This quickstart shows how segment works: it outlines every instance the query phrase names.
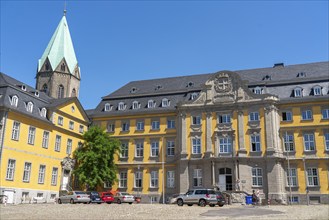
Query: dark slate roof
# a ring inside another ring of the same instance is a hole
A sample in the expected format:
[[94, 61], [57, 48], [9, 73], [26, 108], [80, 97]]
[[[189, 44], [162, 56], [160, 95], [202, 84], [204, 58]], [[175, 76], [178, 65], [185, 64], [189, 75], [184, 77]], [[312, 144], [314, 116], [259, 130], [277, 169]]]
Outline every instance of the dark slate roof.
[[[108, 95], [103, 97], [98, 106], [92, 111], [88, 111], [88, 115], [95, 116], [112, 115], [129, 114], [133, 114], [149, 112], [155, 113], [163, 111], [175, 111], [178, 102], [188, 100], [193, 92], [200, 92], [205, 83], [214, 73], [185, 76], [136, 81], [130, 82], [119, 89]], [[306, 97], [312, 94], [312, 88], [316, 85], [323, 87], [323, 93], [326, 97], [329, 92], [329, 61], [285, 66], [282, 64], [277, 64], [269, 68], [263, 68], [233, 71], [238, 73], [242, 80], [246, 82], [247, 86], [251, 89], [257, 86], [261, 87], [265, 93], [277, 95], [281, 100], [291, 98], [292, 90], [299, 86], [303, 88], [303, 92]], [[170, 107], [162, 108], [159, 105], [164, 97], [171, 101]], [[146, 108], [147, 102], [151, 99], [155, 100], [157, 104], [156, 108], [150, 109]], [[141, 109], [131, 109], [132, 101], [137, 101], [141, 103]], [[104, 112], [104, 107], [107, 102], [114, 106], [110, 112]], [[118, 106], [119, 102], [124, 102], [127, 106], [126, 110], [118, 111]]]

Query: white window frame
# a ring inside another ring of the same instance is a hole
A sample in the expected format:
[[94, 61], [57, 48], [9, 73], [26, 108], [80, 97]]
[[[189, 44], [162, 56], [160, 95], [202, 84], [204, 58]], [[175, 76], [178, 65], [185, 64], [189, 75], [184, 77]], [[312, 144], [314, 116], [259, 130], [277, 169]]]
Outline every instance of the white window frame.
[[250, 112], [249, 115], [249, 121], [260, 121], [260, 116], [258, 111], [254, 112]]
[[110, 122], [107, 124], [107, 132], [115, 132], [115, 123], [113, 122], [114, 123]]
[[295, 151], [294, 142], [294, 135], [289, 133], [284, 133], [283, 137], [283, 141], [284, 151], [287, 152], [293, 152]]
[[297, 169], [295, 168], [289, 168], [291, 169], [287, 169], [287, 186], [296, 187], [298, 186], [297, 171]]
[[329, 119], [329, 110], [327, 107], [326, 109], [322, 109], [321, 114], [322, 112], [322, 119]]
[[229, 135], [228, 137], [220, 137], [219, 140], [219, 153], [231, 153], [232, 151], [232, 139]]
[[142, 188], [143, 184], [143, 172], [141, 171], [136, 171], [134, 177], [134, 187], [137, 188]]
[[191, 96], [192, 97], [189, 99], [194, 100], [197, 98], [198, 94], [199, 93], [192, 93]]
[[40, 116], [46, 118], [47, 110], [47, 109], [43, 107], [40, 111]]
[[288, 122], [292, 121], [293, 118], [292, 113], [291, 111], [282, 111], [281, 117], [282, 121], [290, 121]]
[[32, 126], [29, 126], [28, 136], [28, 140], [27, 143], [31, 145], [34, 145], [36, 132], [36, 128]]
[[201, 125], [201, 116], [192, 116], [192, 125]]
[[14, 140], [18, 141], [19, 140], [20, 132], [20, 122], [14, 121], [13, 123], [12, 134], [11, 139]]
[[159, 155], [159, 141], [155, 140], [151, 141], [151, 150], [150, 154], [151, 152], [151, 157], [158, 157]]
[[74, 121], [70, 120], [69, 123], [69, 128], [70, 130], [74, 130]]
[[61, 148], [61, 141], [62, 137], [60, 135], [56, 135], [55, 142], [55, 150], [56, 152], [60, 152]]
[[314, 167], [311, 167], [307, 168], [307, 186], [314, 187], [319, 186], [319, 179], [318, 168]]
[[174, 188], [175, 186], [175, 171], [167, 171], [167, 188]]
[[151, 171], [150, 174], [150, 188], [158, 188], [159, 184], [159, 172], [157, 171]]
[[58, 116], [58, 125], [63, 126], [64, 120], [65, 119], [61, 116]]
[[38, 184], [44, 184], [46, 169], [46, 165], [41, 164], [39, 167], [38, 180]]
[[199, 137], [193, 137], [192, 140], [192, 154], [201, 154], [201, 138]]
[[263, 93], [263, 89], [260, 87], [255, 87], [253, 90], [254, 94], [262, 94]]
[[79, 125], [79, 133], [82, 133], [80, 134], [84, 133], [84, 125]]
[[124, 102], [119, 102], [118, 106], [118, 110], [121, 111], [125, 110], [126, 108], [126, 106]]
[[313, 118], [312, 110], [308, 109], [304, 110], [302, 110], [302, 120], [312, 120]]
[[132, 109], [139, 109], [140, 107], [140, 105], [138, 101], [134, 101], [132, 104]]
[[175, 120], [173, 119], [168, 119], [167, 122], [167, 129], [175, 129]]
[[43, 148], [48, 149], [49, 142], [50, 132], [48, 131], [44, 131], [43, 133], [42, 146]]
[[250, 134], [250, 151], [253, 152], [261, 152], [261, 138], [260, 133], [252, 133], [254, 134]]
[[154, 100], [148, 100], [148, 108], [155, 108], [156, 104]]
[[6, 180], [14, 180], [15, 168], [16, 164], [16, 160], [12, 159], [8, 159], [7, 169], [6, 176]]
[[175, 154], [175, 141], [173, 140], [167, 140], [166, 143], [167, 156], [174, 156]]
[[67, 139], [67, 143], [66, 154], [69, 155], [72, 153], [72, 149], [73, 143], [72, 139]]
[[202, 173], [202, 169], [194, 169], [193, 172], [193, 186], [196, 187], [202, 187], [203, 182]]
[[12, 106], [17, 107], [18, 103], [18, 96], [15, 95], [11, 97], [10, 102]]
[[163, 98], [165, 99], [162, 99], [162, 105], [160, 106], [165, 107], [169, 107], [170, 106], [170, 102], [167, 98]]
[[129, 148], [129, 143], [127, 142], [121, 142], [121, 145], [120, 158], [128, 158], [129, 149], [128, 146]]
[[58, 173], [58, 168], [57, 167], [53, 167], [52, 171], [51, 184], [52, 186], [56, 186], [57, 185]]
[[127, 175], [127, 171], [121, 171], [119, 174], [119, 188], [127, 188], [127, 178], [128, 180]]
[[303, 97], [303, 89], [301, 88], [295, 88], [294, 91], [294, 97]]
[[28, 182], [26, 183], [30, 182], [31, 170], [32, 163], [28, 162], [25, 162], [24, 165], [23, 178], [23, 182]]
[[255, 168], [252, 168], [252, 186], [255, 187], [261, 187], [263, 184], [263, 175], [262, 168], [257, 167], [253, 167]]
[[135, 157], [141, 158], [139, 157], [144, 157], [144, 142], [142, 141], [136, 141], [135, 146]]
[[26, 105], [26, 110], [31, 113], [33, 112], [33, 103], [32, 102], [28, 102]]
[[219, 114], [218, 117], [218, 123], [221, 124], [230, 124], [231, 122], [231, 114]]
[[315, 138], [314, 133], [304, 133], [303, 136], [304, 150], [307, 151], [315, 151]]
[[314, 96], [318, 96], [322, 95], [322, 87], [320, 86], [314, 86], [313, 89], [313, 94]]
[[123, 121], [121, 125], [121, 131], [126, 132], [128, 132], [130, 127], [130, 126], [129, 122]]
[[160, 121], [158, 120], [153, 120], [151, 123], [151, 130], [159, 130], [160, 128]]
[[104, 107], [104, 111], [107, 112], [112, 110], [112, 105], [111, 107], [110, 103], [106, 103]]
[[139, 131], [144, 131], [144, 126], [145, 128], [144, 121], [137, 121], [136, 124], [136, 130]]

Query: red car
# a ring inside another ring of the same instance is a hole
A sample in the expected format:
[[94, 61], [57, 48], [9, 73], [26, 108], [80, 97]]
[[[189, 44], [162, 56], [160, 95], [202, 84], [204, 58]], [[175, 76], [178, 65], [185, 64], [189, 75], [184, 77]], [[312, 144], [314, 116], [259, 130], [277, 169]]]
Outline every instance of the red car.
[[100, 195], [101, 199], [105, 202], [109, 204], [111, 204], [114, 200], [114, 198], [113, 194], [112, 194], [108, 192], [101, 192]]

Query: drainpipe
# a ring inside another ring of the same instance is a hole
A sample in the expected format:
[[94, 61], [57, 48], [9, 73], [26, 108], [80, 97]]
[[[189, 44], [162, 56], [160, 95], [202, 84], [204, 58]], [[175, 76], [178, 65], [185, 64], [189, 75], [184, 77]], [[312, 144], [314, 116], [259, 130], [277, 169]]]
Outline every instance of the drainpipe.
[[2, 157], [3, 147], [5, 135], [6, 126], [6, 122], [8, 117], [8, 111], [4, 111], [4, 114], [2, 123], [1, 127], [2, 125], [2, 132], [1, 136], [2, 136], [0, 148], [0, 165], [1, 167]]

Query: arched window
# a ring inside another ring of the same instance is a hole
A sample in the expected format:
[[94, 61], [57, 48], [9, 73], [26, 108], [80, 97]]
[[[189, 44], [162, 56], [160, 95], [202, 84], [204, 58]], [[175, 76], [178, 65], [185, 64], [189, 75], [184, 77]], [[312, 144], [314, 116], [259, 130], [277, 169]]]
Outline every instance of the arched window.
[[47, 84], [45, 84], [42, 86], [42, 90], [40, 90], [46, 93], [48, 92], [48, 88]]
[[162, 99], [162, 107], [166, 107], [170, 106], [170, 102], [167, 98], [163, 98], [165, 99]]
[[28, 102], [26, 108], [27, 111], [32, 113], [33, 109], [33, 103], [32, 102]]
[[18, 103], [18, 98], [15, 94], [11, 99], [11, 105], [17, 107]]
[[104, 109], [104, 111], [111, 111], [112, 107], [110, 104], [111, 103], [106, 103]]
[[196, 93], [192, 93], [191, 96], [192, 97], [189, 99], [194, 100], [197, 98], [198, 94]]
[[58, 98], [64, 98], [64, 86], [63, 85], [59, 85], [58, 90]]
[[255, 94], [262, 94], [263, 93], [263, 89], [262, 88], [257, 86], [257, 87], [254, 88], [253, 91]]
[[44, 117], [45, 119], [47, 112], [46, 108], [42, 108], [40, 112], [41, 117]]
[[303, 92], [302, 88], [298, 87], [294, 89], [294, 97], [302, 97], [303, 96]]
[[132, 109], [139, 109], [140, 106], [138, 101], [134, 101], [132, 104]]
[[66, 67], [64, 63], [62, 63], [61, 67], [61, 71], [65, 71], [66, 69]]
[[124, 102], [120, 102], [118, 105], [118, 110], [125, 110], [126, 106]]
[[148, 108], [154, 108], [155, 106], [155, 102], [153, 100], [149, 100], [148, 103]]
[[316, 96], [322, 95], [322, 88], [319, 86], [314, 86], [313, 89], [313, 95]]
[[74, 87], [72, 91], [71, 97], [76, 97], [77, 96], [76, 93], [76, 89]]

